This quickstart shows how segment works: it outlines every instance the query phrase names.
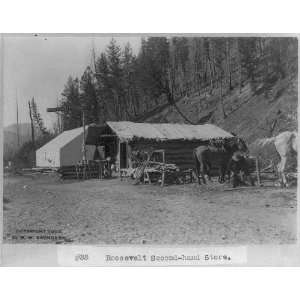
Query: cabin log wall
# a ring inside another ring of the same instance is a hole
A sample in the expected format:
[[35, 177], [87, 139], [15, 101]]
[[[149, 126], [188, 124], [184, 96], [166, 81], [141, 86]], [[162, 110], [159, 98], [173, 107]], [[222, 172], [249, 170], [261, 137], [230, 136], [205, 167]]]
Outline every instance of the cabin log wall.
[[[181, 169], [195, 169], [195, 160], [193, 154], [194, 149], [201, 145], [207, 145], [209, 141], [168, 141], [158, 142], [154, 141], [150, 142], [146, 141], [135, 141], [130, 143], [130, 148], [133, 150], [140, 150], [149, 151], [150, 149], [154, 150], [165, 149], [165, 159], [166, 163], [173, 163], [177, 165]], [[213, 162], [212, 169], [218, 169], [218, 163]]]

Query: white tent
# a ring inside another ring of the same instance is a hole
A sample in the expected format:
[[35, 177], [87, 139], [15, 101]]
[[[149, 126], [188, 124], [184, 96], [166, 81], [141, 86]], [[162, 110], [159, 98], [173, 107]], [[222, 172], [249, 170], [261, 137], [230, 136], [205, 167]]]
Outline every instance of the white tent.
[[[78, 161], [82, 160], [82, 149], [83, 131], [83, 127], [82, 127], [71, 130], [65, 131], [43, 146], [36, 151], [36, 163], [37, 167], [58, 167], [71, 165], [75, 165]], [[95, 146], [86, 145], [86, 160], [92, 160], [95, 150]]]

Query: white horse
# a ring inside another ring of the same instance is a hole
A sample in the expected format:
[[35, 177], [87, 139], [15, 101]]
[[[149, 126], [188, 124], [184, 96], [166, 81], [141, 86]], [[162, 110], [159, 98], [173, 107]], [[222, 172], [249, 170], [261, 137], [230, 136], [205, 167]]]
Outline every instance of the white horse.
[[297, 153], [298, 135], [296, 131], [290, 132], [292, 131], [285, 131], [274, 137], [269, 138], [261, 139], [258, 141], [258, 145], [264, 146], [265, 145], [274, 142], [274, 143], [276, 150], [280, 157], [280, 161], [277, 166], [278, 172], [278, 174], [280, 178], [281, 184], [286, 187], [288, 186], [287, 181], [285, 174], [285, 171], [288, 155], [293, 152], [293, 151]]

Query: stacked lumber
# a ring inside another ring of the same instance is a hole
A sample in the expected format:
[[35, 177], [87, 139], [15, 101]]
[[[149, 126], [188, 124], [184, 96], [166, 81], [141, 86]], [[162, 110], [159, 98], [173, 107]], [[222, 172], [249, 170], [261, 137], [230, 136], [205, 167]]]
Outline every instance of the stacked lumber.
[[162, 171], [168, 172], [172, 172], [179, 171], [179, 169], [176, 164], [164, 163], [149, 161], [149, 163], [147, 167], [146, 166], [145, 171], [151, 172], [164, 172]]
[[58, 169], [59, 168], [43, 167], [36, 167], [34, 168], [23, 168], [21, 173], [25, 175], [28, 174], [37, 174], [41, 173], [44, 174], [48, 174], [55, 173]]
[[[83, 179], [84, 177], [84, 167], [82, 166], [79, 167], [75, 165], [70, 165], [72, 166], [64, 166], [60, 168], [59, 168], [57, 172], [60, 174], [62, 180], [63, 179]], [[95, 178], [99, 178], [99, 167], [95, 165], [96, 166], [91, 166], [87, 165], [86, 168], [85, 173], [86, 171], [86, 179]]]
[[183, 171], [179, 169], [177, 165], [176, 164], [172, 164], [155, 162], [150, 162], [147, 168], [145, 168], [146, 178], [152, 182], [160, 182], [162, 186], [167, 183], [168, 184], [176, 184], [187, 183], [192, 182], [192, 171], [191, 169]]

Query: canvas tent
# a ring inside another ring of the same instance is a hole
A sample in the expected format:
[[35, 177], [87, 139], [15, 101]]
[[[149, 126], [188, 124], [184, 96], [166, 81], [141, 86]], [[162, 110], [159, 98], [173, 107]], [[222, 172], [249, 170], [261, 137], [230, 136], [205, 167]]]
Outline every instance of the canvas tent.
[[105, 156], [113, 157], [118, 169], [127, 168], [132, 167], [131, 155], [133, 151], [139, 150], [150, 149], [154, 150], [159, 149], [164, 149], [166, 154], [165, 158], [167, 163], [175, 163], [182, 168], [190, 168], [194, 167], [193, 149], [202, 144], [207, 144], [210, 139], [226, 139], [234, 137], [229, 133], [213, 124], [197, 125], [162, 123], [157, 124], [151, 123], [137, 123], [126, 121], [118, 122], [107, 122], [103, 125], [99, 126], [89, 126], [87, 136], [86, 143], [90, 145], [96, 145], [105, 147]]
[[[40, 148], [36, 152], [36, 163], [37, 167], [58, 167], [74, 165], [79, 161], [82, 160], [82, 153], [83, 131], [83, 127], [82, 127], [71, 130], [65, 131]], [[86, 156], [87, 160], [92, 160], [96, 146], [88, 145], [86, 147]], [[88, 128], [86, 125], [86, 129]]]

